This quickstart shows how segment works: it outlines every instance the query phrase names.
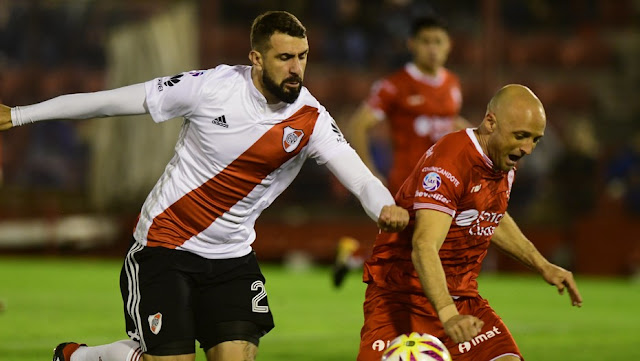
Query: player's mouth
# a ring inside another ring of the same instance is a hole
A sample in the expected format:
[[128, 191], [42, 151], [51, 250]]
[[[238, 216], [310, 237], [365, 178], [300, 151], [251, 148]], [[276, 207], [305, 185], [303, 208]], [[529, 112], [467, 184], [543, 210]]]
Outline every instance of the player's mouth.
[[301, 79], [297, 78], [288, 78], [287, 80], [286, 78], [284, 82], [285, 86], [286, 86], [290, 88], [298, 88], [300, 87], [302, 82]]
[[518, 161], [523, 157], [521, 156], [516, 155], [512, 154], [509, 154], [508, 157], [508, 165], [513, 166], [515, 166]]

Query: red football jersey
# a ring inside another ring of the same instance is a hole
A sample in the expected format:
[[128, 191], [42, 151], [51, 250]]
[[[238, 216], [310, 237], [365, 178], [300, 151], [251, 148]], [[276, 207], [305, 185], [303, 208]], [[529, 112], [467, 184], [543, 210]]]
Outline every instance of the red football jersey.
[[393, 161], [389, 176], [389, 188], [394, 195], [425, 151], [444, 135], [454, 131], [454, 121], [460, 110], [462, 99], [458, 77], [446, 69], [441, 69], [436, 76], [432, 77], [425, 75], [413, 64], [409, 63], [405, 67], [386, 78], [376, 83], [373, 88], [372, 94], [367, 103], [374, 111], [379, 119], [385, 119], [389, 122], [393, 149]]
[[484, 154], [472, 129], [466, 129], [445, 136], [426, 152], [396, 196], [396, 203], [409, 211], [411, 219], [408, 227], [400, 233], [380, 233], [376, 240], [372, 256], [365, 264], [364, 281], [388, 289], [409, 292], [423, 293], [420, 282], [411, 259], [412, 241], [416, 209], [432, 209], [447, 213], [452, 216], [451, 226], [439, 253], [446, 276], [449, 291], [452, 296], [476, 296], [478, 292], [476, 279], [481, 269], [481, 263], [487, 252], [491, 238], [506, 210], [515, 171], [503, 172], [494, 172], [491, 160]]

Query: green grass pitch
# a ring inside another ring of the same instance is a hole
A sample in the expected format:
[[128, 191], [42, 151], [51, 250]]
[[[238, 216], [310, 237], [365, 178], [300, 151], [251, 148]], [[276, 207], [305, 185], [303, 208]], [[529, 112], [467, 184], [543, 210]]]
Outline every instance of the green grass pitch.
[[[7, 308], [0, 313], [0, 361], [50, 361], [52, 348], [61, 341], [79, 341], [92, 345], [112, 342], [124, 338], [122, 308], [118, 286], [120, 260], [57, 258], [29, 258], [1, 257], [0, 262], [0, 299]], [[511, 330], [527, 360], [559, 361], [620, 360], [640, 360], [640, 283], [621, 279], [577, 277], [585, 305], [580, 309], [570, 307], [567, 295], [559, 296], [553, 288], [534, 275], [483, 275], [480, 280], [481, 292], [503, 318]], [[263, 270], [267, 279], [266, 287], [277, 327], [262, 339], [258, 356], [259, 361], [294, 360], [317, 361], [354, 360], [357, 352], [362, 315], [361, 311], [364, 289], [356, 273], [351, 274], [341, 290], [332, 289], [328, 267], [318, 267], [302, 272], [291, 272], [280, 266], [266, 265]], [[203, 354], [199, 350], [197, 360], [204, 361]]]

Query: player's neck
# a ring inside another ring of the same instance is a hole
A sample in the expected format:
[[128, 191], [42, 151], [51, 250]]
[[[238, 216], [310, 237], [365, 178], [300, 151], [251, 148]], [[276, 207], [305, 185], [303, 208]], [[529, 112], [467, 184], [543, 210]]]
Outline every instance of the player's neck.
[[481, 148], [485, 155], [489, 156], [488, 141], [489, 135], [490, 135], [488, 131], [481, 124], [479, 127], [473, 130], [476, 137]]
[[436, 77], [439, 73], [442, 68], [441, 66], [437, 66], [433, 67], [421, 65], [420, 64], [414, 63], [419, 71], [423, 74], [430, 77]]
[[268, 104], [275, 104], [280, 102], [280, 99], [279, 99], [265, 88], [264, 84], [262, 83], [261, 76], [255, 68], [251, 68], [251, 75], [252, 81], [257, 90], [264, 96]]

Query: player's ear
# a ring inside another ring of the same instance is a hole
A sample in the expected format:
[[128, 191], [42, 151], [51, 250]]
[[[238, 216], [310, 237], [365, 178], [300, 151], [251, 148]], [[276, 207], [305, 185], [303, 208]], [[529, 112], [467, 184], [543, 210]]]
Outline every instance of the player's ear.
[[258, 70], [262, 70], [263, 64], [263, 59], [262, 55], [259, 51], [255, 50], [251, 50], [248, 56], [250, 61], [252, 65], [253, 66], [258, 68]]
[[486, 113], [483, 121], [485, 122], [486, 126], [486, 127], [491, 133], [496, 129], [497, 125], [497, 120], [495, 114], [491, 112], [487, 112], [489, 113]]

